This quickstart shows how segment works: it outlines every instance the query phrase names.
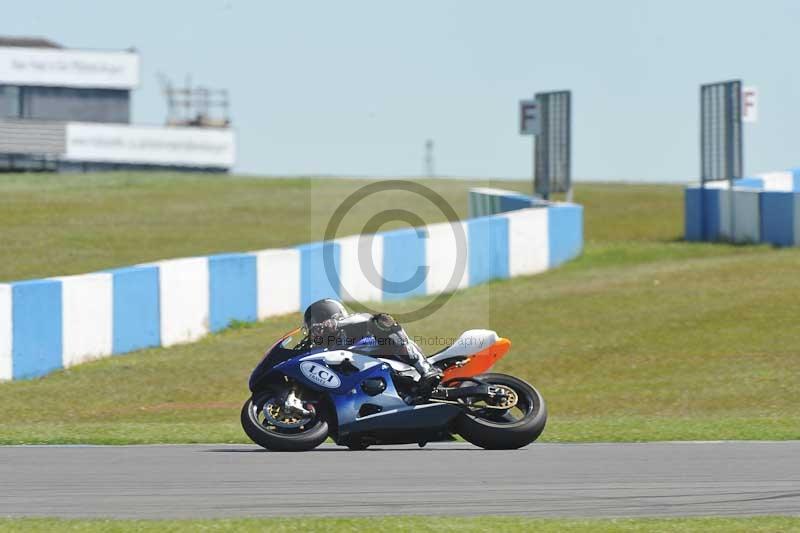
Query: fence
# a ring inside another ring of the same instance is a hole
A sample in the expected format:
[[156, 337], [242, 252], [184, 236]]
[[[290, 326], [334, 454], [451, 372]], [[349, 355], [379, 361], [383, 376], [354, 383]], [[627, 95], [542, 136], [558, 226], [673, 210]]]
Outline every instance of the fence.
[[[0, 284], [0, 380], [33, 378], [90, 360], [147, 348], [195, 341], [208, 334], [228, 327], [232, 321], [253, 321], [298, 311], [319, 298], [329, 297], [370, 301], [385, 301], [463, 288], [492, 280], [539, 273], [580, 255], [583, 243], [583, 207], [563, 203], [515, 210], [503, 214], [474, 218], [459, 222], [466, 236], [466, 253], [462, 265], [458, 265], [457, 243], [450, 223], [446, 223], [301, 245], [293, 248], [176, 259], [89, 274]], [[385, 280], [407, 280], [422, 265], [430, 269], [421, 284], [385, 282], [377, 288], [364, 275], [357, 260], [360, 247], [368, 246], [376, 269]], [[326, 272], [324, 252], [331, 254], [334, 273]]]
[[703, 190], [698, 186], [687, 187], [685, 191], [685, 238], [690, 241], [730, 241], [738, 243], [767, 243], [779, 246], [800, 246], [800, 170], [768, 173], [735, 181], [733, 190], [725, 184], [716, 184]]

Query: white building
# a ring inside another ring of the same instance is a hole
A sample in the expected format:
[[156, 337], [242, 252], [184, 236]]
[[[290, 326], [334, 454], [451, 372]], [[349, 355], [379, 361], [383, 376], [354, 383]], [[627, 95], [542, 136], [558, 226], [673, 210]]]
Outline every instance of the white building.
[[0, 38], [0, 171], [39, 170], [63, 171], [78, 170], [159, 169], [206, 171], [227, 171], [235, 164], [235, 134], [227, 124], [214, 127], [168, 126], [138, 126], [130, 124], [130, 94], [140, 83], [139, 55], [134, 51], [93, 51], [66, 49], [48, 40], [35, 38]]

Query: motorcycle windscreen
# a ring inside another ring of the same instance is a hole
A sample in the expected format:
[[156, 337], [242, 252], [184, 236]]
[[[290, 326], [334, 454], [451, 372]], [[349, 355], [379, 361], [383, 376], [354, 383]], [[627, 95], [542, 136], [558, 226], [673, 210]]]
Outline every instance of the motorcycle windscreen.
[[295, 351], [284, 347], [285, 342], [297, 333], [301, 331], [301, 328], [297, 328], [285, 334], [279, 339], [266, 351], [261, 360], [251, 374], [249, 382], [249, 387], [251, 391], [255, 391], [261, 378], [268, 373], [270, 369], [279, 363], [298, 355]]

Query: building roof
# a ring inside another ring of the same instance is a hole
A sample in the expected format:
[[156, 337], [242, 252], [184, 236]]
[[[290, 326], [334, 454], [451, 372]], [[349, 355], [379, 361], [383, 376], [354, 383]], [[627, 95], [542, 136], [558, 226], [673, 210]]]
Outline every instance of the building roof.
[[16, 37], [0, 36], [0, 47], [16, 47], [39, 48], [64, 48], [59, 44], [46, 38], [36, 37]]

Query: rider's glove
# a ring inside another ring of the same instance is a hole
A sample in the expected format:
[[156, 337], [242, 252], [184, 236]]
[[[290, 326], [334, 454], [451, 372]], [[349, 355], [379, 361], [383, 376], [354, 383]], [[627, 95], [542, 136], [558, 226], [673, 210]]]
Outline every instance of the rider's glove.
[[322, 337], [328, 334], [336, 332], [337, 328], [337, 322], [333, 319], [328, 319], [320, 323], [316, 323], [311, 326], [309, 332], [312, 337]]

